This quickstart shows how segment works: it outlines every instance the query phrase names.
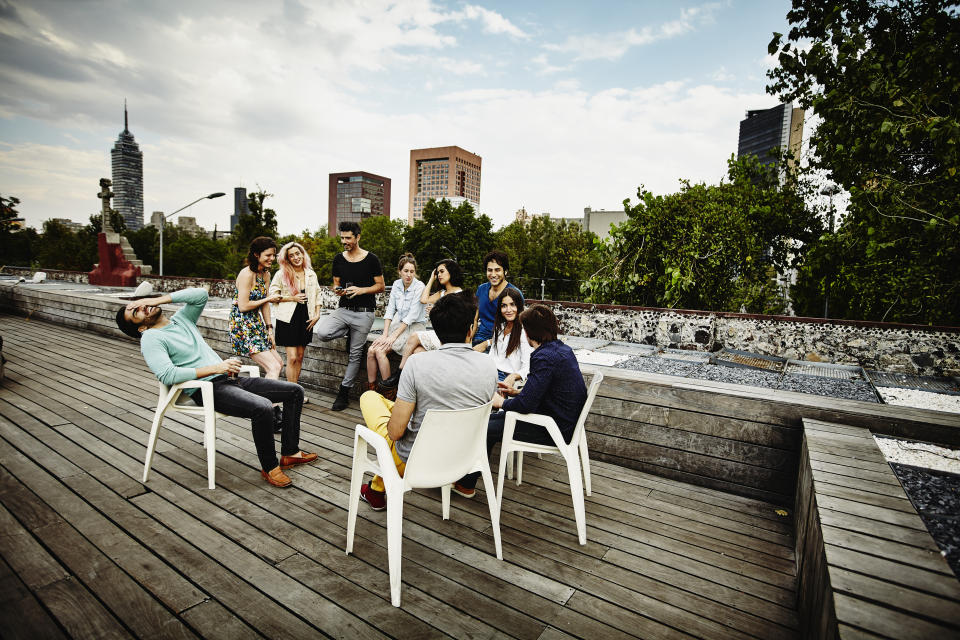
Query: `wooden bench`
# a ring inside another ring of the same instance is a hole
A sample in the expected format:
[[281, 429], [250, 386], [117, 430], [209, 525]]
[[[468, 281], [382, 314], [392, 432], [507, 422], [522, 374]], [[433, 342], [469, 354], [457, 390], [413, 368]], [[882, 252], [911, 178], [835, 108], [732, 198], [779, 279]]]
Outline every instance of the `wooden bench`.
[[868, 429], [805, 419], [795, 507], [798, 587], [798, 610], [804, 638], [944, 638], [960, 636], [960, 584], [941, 554]]

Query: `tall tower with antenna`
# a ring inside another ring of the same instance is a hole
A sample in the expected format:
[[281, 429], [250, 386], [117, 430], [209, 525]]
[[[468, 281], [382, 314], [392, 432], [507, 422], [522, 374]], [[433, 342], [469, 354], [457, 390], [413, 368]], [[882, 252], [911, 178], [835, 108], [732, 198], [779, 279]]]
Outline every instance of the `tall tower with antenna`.
[[143, 182], [142, 153], [132, 133], [129, 131], [126, 99], [124, 105], [124, 130], [120, 133], [111, 153], [113, 190], [115, 194], [114, 207], [122, 216], [128, 230], [135, 231], [141, 229], [144, 225]]

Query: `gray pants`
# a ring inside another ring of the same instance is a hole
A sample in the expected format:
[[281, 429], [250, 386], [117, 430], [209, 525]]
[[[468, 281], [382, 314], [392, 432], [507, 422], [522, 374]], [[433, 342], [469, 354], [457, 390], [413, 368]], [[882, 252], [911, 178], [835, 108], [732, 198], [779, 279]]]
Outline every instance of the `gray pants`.
[[341, 385], [346, 386], [352, 386], [359, 371], [362, 359], [363, 349], [374, 320], [374, 312], [355, 311], [344, 308], [337, 308], [333, 313], [319, 320], [314, 329], [314, 336], [321, 341], [326, 341], [350, 335], [349, 356], [347, 367]]

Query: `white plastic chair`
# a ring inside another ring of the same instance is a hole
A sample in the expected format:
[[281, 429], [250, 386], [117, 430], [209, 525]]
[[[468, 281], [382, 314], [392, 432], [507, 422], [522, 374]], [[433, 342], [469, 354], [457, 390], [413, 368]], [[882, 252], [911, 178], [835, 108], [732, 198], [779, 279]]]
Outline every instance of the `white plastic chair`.
[[[216, 418], [225, 415], [214, 411], [213, 392], [213, 382], [202, 380], [192, 380], [168, 386], [159, 381], [159, 397], [148, 441], [142, 482], [147, 483], [161, 423], [165, 415], [171, 411], [190, 415], [201, 416], [204, 420], [204, 446], [207, 450], [208, 486], [211, 490], [215, 488], [215, 458]], [[191, 398], [182, 398], [183, 402], [179, 402], [183, 390], [191, 388], [199, 389], [203, 400], [203, 406], [198, 406]], [[261, 377], [258, 366], [245, 365], [240, 368], [240, 374], [246, 373], [251, 377]]]
[[[560, 454], [566, 462], [579, 541], [582, 546], [586, 543], [584, 488], [587, 496], [591, 495], [591, 479], [585, 426], [585, 422], [603, 378], [603, 374], [597, 371], [593, 376], [584, 405], [579, 417], [569, 444], [566, 443], [555, 421], [551, 417], [539, 414], [524, 414], [508, 411], [505, 418], [503, 438], [501, 446], [497, 490], [498, 512], [502, 505], [505, 471], [512, 477], [512, 456], [517, 455], [516, 470], [516, 484], [520, 486], [522, 479], [522, 462], [523, 452]], [[512, 439], [517, 420], [544, 426], [554, 442], [554, 445], [536, 444]], [[581, 467], [584, 481], [581, 484]]]
[[[497, 558], [503, 560], [498, 511], [486, 449], [487, 423], [492, 403], [481, 406], [462, 410], [431, 410], [426, 413], [408, 458], [403, 478], [397, 471], [392, 454], [385, 438], [363, 425], [356, 425], [353, 463], [349, 499], [346, 548], [348, 555], [352, 551], [361, 485], [365, 472], [381, 475], [386, 489], [387, 515], [388, 558], [392, 605], [400, 607], [401, 571], [402, 515], [404, 494], [412, 489], [441, 487], [443, 520], [449, 519], [451, 485], [466, 474], [479, 471], [482, 475], [488, 501]], [[376, 451], [376, 461], [367, 456], [367, 444]]]

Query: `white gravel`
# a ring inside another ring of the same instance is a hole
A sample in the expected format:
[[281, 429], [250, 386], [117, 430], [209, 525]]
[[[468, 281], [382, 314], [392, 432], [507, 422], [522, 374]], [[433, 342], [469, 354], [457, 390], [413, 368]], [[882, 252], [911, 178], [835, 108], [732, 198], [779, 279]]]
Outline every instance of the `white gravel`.
[[888, 461], [898, 463], [942, 471], [960, 474], [960, 450], [952, 449], [937, 445], [926, 443], [901, 440], [886, 437], [874, 436], [879, 447]]
[[947, 412], [960, 413], [960, 395], [941, 394], [927, 391], [889, 387], [877, 387], [886, 404], [936, 410]]

